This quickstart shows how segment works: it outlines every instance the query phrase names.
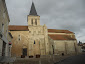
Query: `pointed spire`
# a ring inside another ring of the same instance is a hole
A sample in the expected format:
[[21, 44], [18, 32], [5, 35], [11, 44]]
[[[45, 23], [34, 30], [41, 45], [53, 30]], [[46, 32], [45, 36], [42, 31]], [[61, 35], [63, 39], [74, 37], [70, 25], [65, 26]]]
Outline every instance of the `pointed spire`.
[[29, 15], [31, 15], [38, 16], [36, 11], [33, 1], [32, 4], [31, 9]]

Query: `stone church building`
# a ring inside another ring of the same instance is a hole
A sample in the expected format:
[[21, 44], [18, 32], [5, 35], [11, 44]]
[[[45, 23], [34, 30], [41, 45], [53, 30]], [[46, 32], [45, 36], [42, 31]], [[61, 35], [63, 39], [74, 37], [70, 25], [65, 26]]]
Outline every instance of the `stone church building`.
[[43, 55], [50, 55], [54, 54], [57, 55], [61, 55], [62, 53], [65, 54], [73, 54], [77, 52], [77, 41], [75, 37], [74, 33], [68, 30], [61, 30], [51, 29], [47, 29], [47, 27], [44, 23], [44, 25], [40, 25], [40, 17], [37, 13], [33, 2], [31, 8], [31, 9], [29, 14], [27, 18], [28, 26], [11, 25], [9, 27], [9, 33], [10, 31], [13, 37], [12, 44], [11, 55], [13, 56], [20, 57], [21, 55], [28, 56]]

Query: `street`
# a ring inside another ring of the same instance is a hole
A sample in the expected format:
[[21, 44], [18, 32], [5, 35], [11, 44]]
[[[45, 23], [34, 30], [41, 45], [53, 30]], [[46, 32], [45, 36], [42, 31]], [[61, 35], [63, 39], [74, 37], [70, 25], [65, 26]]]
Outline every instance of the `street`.
[[56, 64], [85, 64], [85, 54], [80, 55], [74, 56], [73, 56], [65, 59], [59, 62], [55, 63]]

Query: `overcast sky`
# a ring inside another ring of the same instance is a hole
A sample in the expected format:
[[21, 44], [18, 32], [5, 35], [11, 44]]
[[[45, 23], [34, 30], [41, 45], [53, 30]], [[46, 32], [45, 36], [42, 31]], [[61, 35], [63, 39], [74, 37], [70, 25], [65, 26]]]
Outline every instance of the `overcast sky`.
[[[37, 11], [38, 15], [40, 15], [40, 19], [41, 19], [40, 21], [41, 25], [46, 24], [49, 29], [62, 29], [69, 30], [75, 33], [77, 40], [80, 41], [85, 42], [85, 0], [33, 0]], [[7, 6], [10, 19], [10, 25], [27, 25], [27, 15], [29, 15], [30, 7], [31, 9], [32, 0], [6, 0], [6, 4]]]

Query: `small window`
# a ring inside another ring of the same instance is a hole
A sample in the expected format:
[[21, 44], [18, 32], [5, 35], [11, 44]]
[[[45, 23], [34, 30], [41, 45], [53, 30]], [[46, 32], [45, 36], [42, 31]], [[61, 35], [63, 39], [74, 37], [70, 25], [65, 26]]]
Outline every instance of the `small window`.
[[37, 44], [35, 42], [34, 40], [34, 44]]
[[33, 19], [31, 19], [31, 23], [33, 26]]
[[20, 34], [18, 37], [19, 42], [21, 39]]
[[37, 25], [37, 19], [35, 19], [35, 25]]

